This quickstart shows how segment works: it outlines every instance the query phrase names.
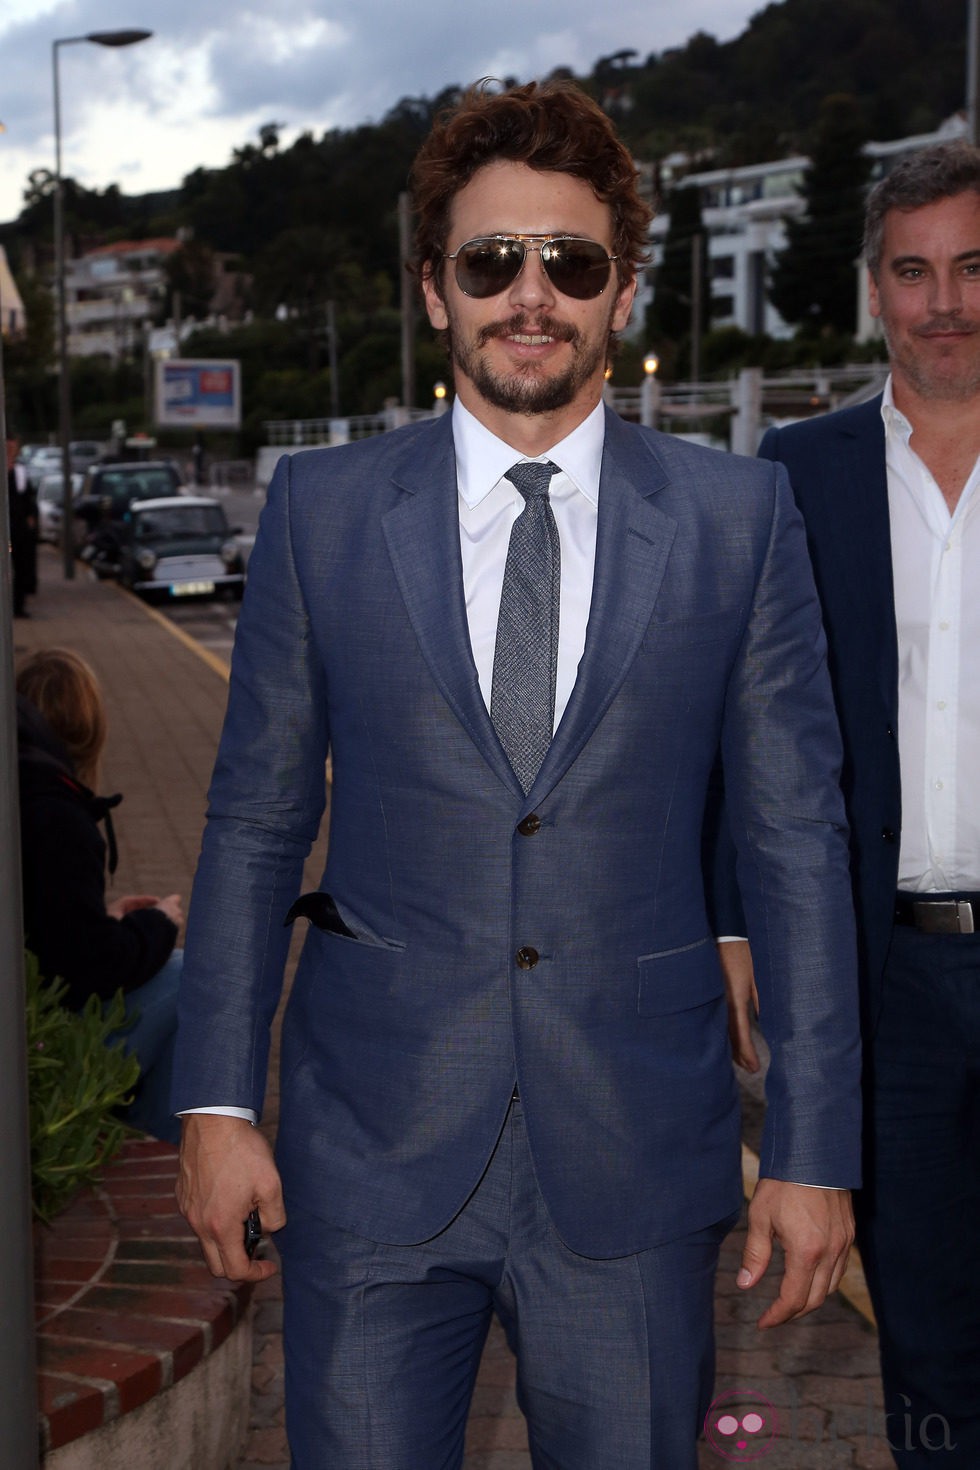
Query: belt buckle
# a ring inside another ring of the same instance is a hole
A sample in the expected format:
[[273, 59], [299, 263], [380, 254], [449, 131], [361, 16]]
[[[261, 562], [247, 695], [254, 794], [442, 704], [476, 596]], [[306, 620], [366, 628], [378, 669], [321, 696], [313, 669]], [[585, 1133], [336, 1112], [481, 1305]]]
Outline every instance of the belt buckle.
[[971, 934], [975, 932], [973, 905], [969, 900], [945, 900], [936, 902], [913, 901], [912, 907], [916, 926], [923, 932], [938, 934]]

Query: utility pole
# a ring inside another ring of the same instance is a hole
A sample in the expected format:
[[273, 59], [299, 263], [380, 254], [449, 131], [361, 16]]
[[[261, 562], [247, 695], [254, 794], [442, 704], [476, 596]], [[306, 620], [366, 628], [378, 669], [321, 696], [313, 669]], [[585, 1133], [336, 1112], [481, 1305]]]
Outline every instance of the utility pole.
[[694, 233], [691, 242], [691, 381], [696, 385], [700, 382], [701, 372], [701, 347], [703, 306], [702, 301], [702, 259], [703, 237], [701, 233]]
[[38, 1435], [30, 1187], [29, 1130], [26, 1052], [24, 951], [23, 945], [15, 697], [13, 669], [12, 574], [9, 552], [9, 510], [7, 488], [5, 397], [2, 338], [0, 333], [0, 428], [3, 432], [0, 466], [4, 491], [0, 519], [0, 1119], [0, 1176], [4, 1181], [3, 1269], [0, 1273], [0, 1437], [4, 1463], [11, 1470], [34, 1470], [38, 1462]]
[[415, 336], [415, 282], [406, 268], [411, 256], [411, 216], [410, 197], [406, 191], [399, 195], [398, 203], [401, 321], [401, 354], [402, 406], [407, 409], [414, 408], [416, 395], [414, 342]]
[[332, 298], [326, 302], [326, 318], [331, 405], [331, 417], [337, 420], [340, 416], [339, 372], [337, 342], [335, 302]]
[[969, 134], [970, 141], [976, 146], [980, 146], [980, 99], [977, 94], [980, 90], [980, 0], [970, 0], [967, 49], [967, 107]]

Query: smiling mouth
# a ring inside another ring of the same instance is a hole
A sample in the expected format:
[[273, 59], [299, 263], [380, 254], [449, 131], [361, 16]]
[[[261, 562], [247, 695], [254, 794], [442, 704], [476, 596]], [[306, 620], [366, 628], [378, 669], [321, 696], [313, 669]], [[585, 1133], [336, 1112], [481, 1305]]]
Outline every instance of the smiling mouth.
[[578, 334], [572, 325], [549, 318], [544, 318], [534, 323], [536, 330], [530, 330], [526, 318], [519, 316], [503, 321], [487, 324], [478, 335], [481, 346], [496, 338], [508, 340], [522, 346], [544, 346], [559, 342], [574, 343]]

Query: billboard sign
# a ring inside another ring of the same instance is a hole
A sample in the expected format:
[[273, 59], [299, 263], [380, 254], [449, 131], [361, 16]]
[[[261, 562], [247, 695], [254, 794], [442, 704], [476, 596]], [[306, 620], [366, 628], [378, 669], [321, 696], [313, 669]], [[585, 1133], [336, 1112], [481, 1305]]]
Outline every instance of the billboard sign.
[[156, 363], [155, 391], [156, 423], [162, 427], [217, 428], [239, 428], [241, 420], [240, 364], [238, 360], [158, 359]]

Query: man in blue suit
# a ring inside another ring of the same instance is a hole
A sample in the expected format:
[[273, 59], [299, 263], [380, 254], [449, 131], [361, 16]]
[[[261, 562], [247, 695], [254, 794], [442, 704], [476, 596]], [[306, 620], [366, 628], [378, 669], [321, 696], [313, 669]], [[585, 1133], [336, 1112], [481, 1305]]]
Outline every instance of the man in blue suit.
[[[890, 1444], [900, 1467], [980, 1466], [980, 871], [980, 253], [980, 150], [950, 143], [921, 152], [900, 163], [869, 198], [865, 245], [872, 311], [883, 323], [892, 369], [883, 394], [870, 403], [766, 435], [760, 453], [786, 465], [804, 519], [827, 631], [830, 666], [844, 743], [843, 785], [849, 816], [867, 1047], [865, 1188], [858, 1197], [858, 1235], [879, 1326]], [[739, 1057], [754, 1065], [743, 1007]]]
[[[279, 1239], [284, 1275], [287, 1422], [295, 1470], [441, 1470], [461, 1464], [466, 1415], [485, 1333], [496, 1309], [514, 1347], [535, 1466], [564, 1470], [692, 1470], [712, 1379], [712, 1287], [720, 1242], [740, 1207], [739, 1124], [720, 967], [707, 919], [701, 865], [702, 820], [720, 743], [773, 1054], [769, 1116], [740, 1285], [757, 1283], [779, 1239], [787, 1255], [779, 1296], [760, 1318], [765, 1327], [812, 1310], [840, 1280], [852, 1231], [848, 1188], [858, 1183], [859, 1041], [839, 745], [804, 534], [783, 470], [691, 447], [621, 422], [601, 401], [614, 334], [627, 324], [649, 223], [630, 158], [602, 112], [571, 84], [471, 92], [433, 131], [413, 169], [421, 281], [430, 321], [447, 339], [458, 396], [452, 414], [368, 442], [295, 456], [278, 466], [251, 562], [186, 949], [175, 1106], [185, 1117], [180, 1199], [215, 1273], [260, 1280], [272, 1267], [245, 1258], [241, 1221], [254, 1206]], [[277, 1164], [257, 1129], [291, 916], [311, 921], [284, 1022]], [[303, 861], [321, 821], [327, 751], [332, 754], [329, 855], [320, 890], [296, 900]]]

